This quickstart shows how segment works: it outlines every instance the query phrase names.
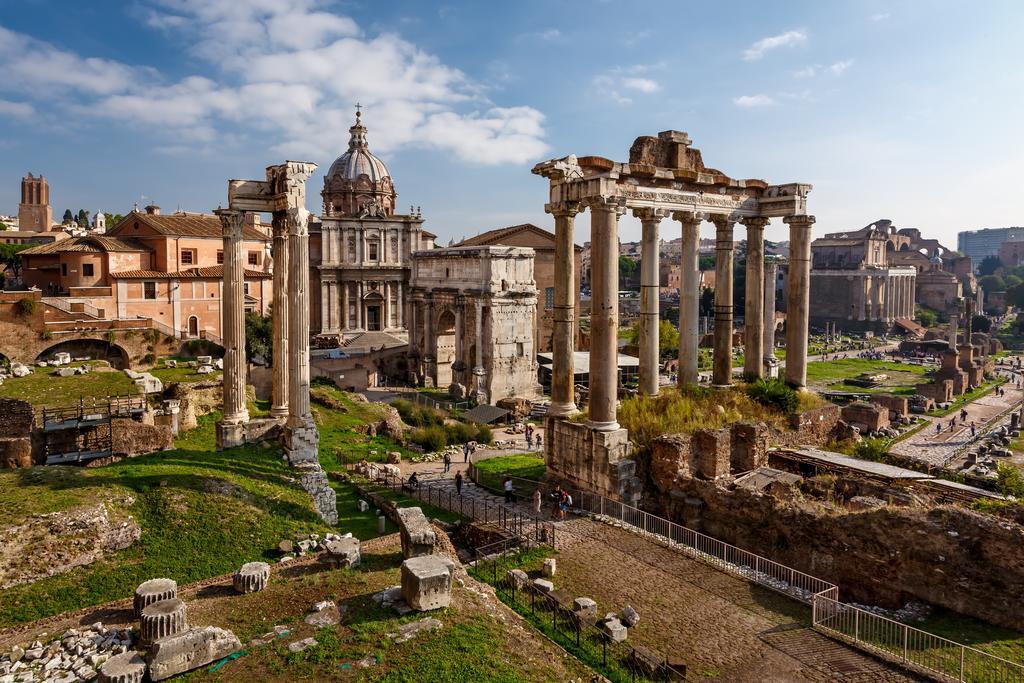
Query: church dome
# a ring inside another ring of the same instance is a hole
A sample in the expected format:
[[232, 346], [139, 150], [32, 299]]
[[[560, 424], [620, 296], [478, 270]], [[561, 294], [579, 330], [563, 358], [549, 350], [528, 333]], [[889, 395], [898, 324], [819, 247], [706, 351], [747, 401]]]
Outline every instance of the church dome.
[[396, 195], [389, 171], [383, 161], [370, 152], [367, 141], [367, 129], [361, 122], [361, 113], [357, 108], [356, 122], [350, 129], [350, 138], [348, 150], [334, 161], [324, 178], [324, 215], [354, 215], [362, 217], [383, 217], [393, 215]]

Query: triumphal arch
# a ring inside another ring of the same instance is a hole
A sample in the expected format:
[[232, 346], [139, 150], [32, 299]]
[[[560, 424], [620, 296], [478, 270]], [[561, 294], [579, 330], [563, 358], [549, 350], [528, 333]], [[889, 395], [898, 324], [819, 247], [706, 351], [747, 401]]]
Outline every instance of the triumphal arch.
[[[549, 200], [544, 209], [555, 217], [556, 266], [551, 406], [549, 412], [547, 455], [549, 468], [574, 483], [629, 502], [640, 495], [627, 435], [617, 422], [618, 381], [617, 364], [618, 310], [618, 218], [629, 210], [642, 222], [640, 389], [645, 395], [658, 393], [658, 356], [659, 228], [665, 217], [680, 223], [682, 239], [680, 307], [679, 386], [697, 383], [698, 335], [698, 253], [700, 224], [706, 220], [716, 227], [716, 279], [713, 384], [722, 388], [732, 383], [734, 228], [739, 223], [746, 229], [747, 249], [744, 322], [745, 353], [744, 374], [751, 378], [763, 376], [765, 359], [773, 350], [764, 348], [764, 230], [771, 218], [781, 218], [789, 226], [790, 250], [787, 287], [786, 382], [802, 390], [806, 383], [810, 255], [810, 238], [814, 217], [807, 214], [807, 197], [812, 185], [801, 183], [771, 185], [760, 179], [736, 179], [705, 165], [686, 132], [668, 131], [635, 139], [626, 163], [595, 156], [569, 156], [536, 164], [532, 172], [549, 180]], [[585, 424], [564, 419], [576, 413], [573, 382], [574, 320], [574, 221], [578, 212], [591, 211], [591, 271], [592, 293], [589, 418]]]

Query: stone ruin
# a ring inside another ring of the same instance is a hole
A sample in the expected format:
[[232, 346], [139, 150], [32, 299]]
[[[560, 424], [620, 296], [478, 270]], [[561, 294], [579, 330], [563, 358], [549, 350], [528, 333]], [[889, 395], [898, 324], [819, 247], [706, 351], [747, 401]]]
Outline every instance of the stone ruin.
[[437, 533], [419, 507], [397, 509], [397, 513], [404, 559], [401, 569], [401, 596], [408, 607], [421, 612], [446, 607], [450, 604], [455, 565], [449, 558], [435, 553]]

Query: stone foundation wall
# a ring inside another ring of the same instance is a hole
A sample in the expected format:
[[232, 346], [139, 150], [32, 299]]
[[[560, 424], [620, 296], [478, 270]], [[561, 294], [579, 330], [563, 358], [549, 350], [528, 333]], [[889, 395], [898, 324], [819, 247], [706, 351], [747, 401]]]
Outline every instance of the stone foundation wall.
[[5, 468], [28, 468], [33, 466], [33, 452], [32, 439], [28, 437], [13, 438], [7, 437], [0, 437], [0, 469]]
[[167, 425], [146, 424], [127, 418], [115, 418], [112, 422], [112, 455], [117, 456], [131, 456], [149, 453], [173, 448], [173, 437], [171, 427]]
[[806, 445], [824, 445], [839, 426], [841, 415], [839, 406], [830, 404], [822, 407], [790, 415], [789, 420], [789, 430], [784, 432], [773, 432], [769, 440], [771, 445], [783, 447]]
[[644, 508], [715, 537], [839, 585], [842, 599], [894, 607], [901, 606], [911, 599], [922, 600], [1016, 630], [1024, 630], [1024, 612], [1019, 607], [1019, 596], [1024, 594], [1024, 525], [959, 507], [915, 507], [890, 505], [860, 512], [831, 508], [820, 502], [788, 501], [740, 489], [730, 491], [709, 481], [679, 479], [670, 490], [650, 490], [644, 499]]
[[16, 399], [5, 399], [0, 399], [0, 438], [21, 438], [30, 436], [34, 420], [34, 410], [32, 405], [28, 402]]
[[552, 479], [560, 480], [573, 487], [586, 489], [623, 502], [632, 503], [638, 499], [642, 486], [640, 480], [636, 475], [636, 462], [631, 457], [632, 447], [625, 429], [603, 432], [594, 431], [584, 424], [570, 422], [549, 416], [546, 425], [545, 460], [549, 474]]
[[863, 432], [873, 433], [890, 426], [889, 409], [872, 403], [862, 402], [855, 402], [841, 408], [842, 419], [849, 424], [858, 428]]

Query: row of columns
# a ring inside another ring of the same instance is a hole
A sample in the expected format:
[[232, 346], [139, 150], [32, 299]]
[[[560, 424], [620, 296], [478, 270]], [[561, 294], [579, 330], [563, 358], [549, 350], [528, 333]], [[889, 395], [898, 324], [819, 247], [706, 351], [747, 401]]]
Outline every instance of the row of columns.
[[[360, 280], [352, 283], [334, 280], [321, 280], [321, 329], [325, 334], [368, 329], [367, 300], [367, 282]], [[380, 284], [380, 330], [403, 328], [405, 324], [403, 297], [404, 282], [397, 280], [382, 280]], [[350, 310], [350, 302], [352, 298], [356, 303], [354, 316]], [[350, 294], [352, 287], [356, 291]]]
[[[592, 198], [585, 201], [546, 205], [555, 220], [555, 267], [552, 396], [549, 415], [566, 416], [576, 412], [573, 381], [574, 317], [573, 227], [576, 214], [585, 208], [591, 209], [591, 292], [590, 426], [597, 430], [617, 430], [618, 356], [618, 219], [625, 211], [625, 201], [614, 198]], [[731, 216], [696, 212], [672, 212], [672, 217], [681, 223], [682, 239], [681, 261], [679, 387], [698, 383], [699, 256], [699, 224], [707, 218], [716, 226], [716, 274], [713, 385], [728, 386], [732, 380], [733, 276], [733, 229], [737, 220]], [[747, 249], [744, 329], [746, 352], [743, 373], [751, 378], [764, 376], [764, 355], [772, 353], [774, 334], [774, 263], [770, 293], [765, 286], [764, 229], [769, 220], [761, 216], [741, 219], [747, 230]], [[633, 212], [642, 225], [640, 340], [640, 392], [650, 395], [658, 394], [659, 338], [659, 226], [667, 211], [646, 207]], [[786, 382], [797, 387], [805, 387], [809, 296], [811, 216], [793, 216], [783, 219], [790, 227]], [[770, 294], [770, 320], [766, 303]]]
[[[272, 254], [274, 265], [272, 399], [271, 416], [283, 420], [292, 437], [285, 446], [289, 452], [301, 451], [294, 456], [300, 460], [315, 459], [315, 426], [312, 419], [309, 398], [310, 371], [309, 364], [309, 284], [308, 211], [300, 207], [274, 213]], [[224, 209], [216, 211], [222, 222], [224, 245], [224, 264], [222, 310], [222, 339], [225, 350], [224, 365], [224, 413], [218, 428], [218, 447], [225, 448], [245, 443], [244, 428], [249, 419], [246, 400], [246, 355], [244, 313], [244, 266], [243, 241], [244, 211]]]
[[[914, 276], [884, 272], [876, 274], [864, 274], [859, 276], [859, 281], [855, 285], [856, 289], [855, 314], [856, 319], [862, 321], [890, 321], [894, 319], [913, 319], [914, 311]], [[851, 319], [855, 316], [851, 312]]]

